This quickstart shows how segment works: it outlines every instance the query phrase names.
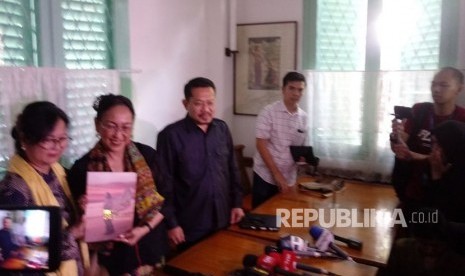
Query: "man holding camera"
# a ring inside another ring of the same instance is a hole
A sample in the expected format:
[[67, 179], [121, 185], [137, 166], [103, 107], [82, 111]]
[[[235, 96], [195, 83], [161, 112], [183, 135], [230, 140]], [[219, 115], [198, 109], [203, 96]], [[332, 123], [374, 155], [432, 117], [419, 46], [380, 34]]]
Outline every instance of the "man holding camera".
[[418, 103], [413, 106], [412, 111], [411, 118], [402, 120], [395, 119], [392, 124], [391, 143], [391, 147], [396, 156], [396, 160], [392, 176], [392, 182], [398, 196], [401, 201], [410, 205], [415, 205], [422, 204], [424, 200], [424, 192], [420, 184], [423, 172], [427, 171], [427, 162], [415, 162], [427, 159], [431, 151], [432, 144], [431, 139], [431, 132], [436, 126], [445, 121], [450, 120], [465, 122], [465, 109], [456, 104], [457, 98], [464, 85], [464, 76], [462, 72], [452, 67], [445, 67], [436, 73], [431, 83], [431, 90], [433, 103]]

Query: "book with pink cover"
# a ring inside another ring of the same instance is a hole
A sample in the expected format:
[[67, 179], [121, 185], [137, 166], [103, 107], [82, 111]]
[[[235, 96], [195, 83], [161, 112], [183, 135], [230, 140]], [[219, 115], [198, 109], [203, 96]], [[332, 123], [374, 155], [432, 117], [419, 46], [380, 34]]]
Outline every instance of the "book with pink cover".
[[137, 182], [137, 174], [133, 172], [87, 172], [87, 203], [84, 217], [86, 225], [85, 234], [85, 242], [96, 242], [112, 240], [121, 234], [131, 229], [133, 225], [135, 205], [135, 194]]

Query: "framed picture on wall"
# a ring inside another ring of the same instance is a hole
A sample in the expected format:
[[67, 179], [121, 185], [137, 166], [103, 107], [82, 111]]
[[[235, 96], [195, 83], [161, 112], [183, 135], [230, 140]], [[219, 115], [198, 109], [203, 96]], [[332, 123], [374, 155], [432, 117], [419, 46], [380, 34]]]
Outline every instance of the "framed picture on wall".
[[276, 22], [264, 23], [242, 24], [237, 24], [237, 48], [238, 52], [235, 56], [234, 63], [234, 114], [256, 116], [265, 105], [281, 99], [281, 85], [282, 77], [289, 71], [295, 70], [296, 66], [297, 25], [297, 21], [289, 21], [285, 22]]

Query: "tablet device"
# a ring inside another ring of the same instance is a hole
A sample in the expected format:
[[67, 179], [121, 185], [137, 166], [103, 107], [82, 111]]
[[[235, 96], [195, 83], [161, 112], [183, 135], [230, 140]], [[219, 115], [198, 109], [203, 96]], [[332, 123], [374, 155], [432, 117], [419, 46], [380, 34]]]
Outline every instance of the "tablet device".
[[19, 276], [22, 272], [41, 272], [54, 271], [59, 267], [61, 251], [61, 233], [62, 221], [59, 207], [31, 206], [33, 207], [15, 206], [0, 206], [0, 219], [2, 223], [0, 231], [0, 275], [2, 271], [16, 272]]
[[290, 148], [291, 154], [295, 162], [299, 162], [301, 157], [305, 157], [305, 162], [313, 166], [317, 166], [319, 162], [318, 158], [314, 156], [313, 149], [311, 146], [290, 146]]
[[277, 225], [277, 215], [261, 214], [248, 213], [244, 217], [239, 223], [239, 227], [245, 229], [259, 230], [272, 231], [277, 231], [280, 229]]

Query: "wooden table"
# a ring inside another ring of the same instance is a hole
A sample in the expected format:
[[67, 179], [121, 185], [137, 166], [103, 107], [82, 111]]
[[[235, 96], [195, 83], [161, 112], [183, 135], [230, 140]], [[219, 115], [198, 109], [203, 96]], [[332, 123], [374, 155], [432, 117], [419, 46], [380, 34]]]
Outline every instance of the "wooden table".
[[[390, 212], [399, 204], [392, 187], [387, 185], [372, 184], [359, 182], [347, 181], [344, 190], [336, 195], [336, 200], [337, 208], [354, 209], [359, 219], [359, 223], [363, 222], [364, 209], [370, 209], [377, 210], [380, 215], [372, 227], [332, 227], [328, 229], [336, 235], [348, 238], [354, 238], [363, 242], [363, 247], [361, 251], [348, 248], [344, 244], [340, 244], [340, 247], [347, 251], [352, 258], [358, 262], [375, 266], [381, 267], [386, 265], [394, 238], [394, 229], [390, 227], [391, 219]], [[296, 189], [286, 194], [280, 194], [270, 199], [251, 212], [253, 213], [272, 214], [276, 214], [277, 209], [284, 208], [289, 210], [294, 209], [301, 209], [305, 208], [318, 210], [321, 209], [328, 214], [332, 208], [333, 198], [328, 198], [324, 199], [313, 194], [299, 191]], [[275, 242], [281, 237], [289, 234], [298, 236], [313, 243], [313, 241], [309, 234], [309, 227], [312, 225], [304, 225], [304, 227], [283, 227], [277, 232], [260, 231], [241, 229], [236, 225], [227, 228], [231, 231]], [[327, 222], [329, 222], [329, 215], [323, 215]], [[311, 223], [318, 224], [318, 221]]]
[[[274, 244], [273, 242], [225, 230], [222, 230], [177, 256], [168, 262], [168, 266], [172, 266], [194, 273], [201, 273], [207, 275], [227, 275], [232, 271], [243, 268], [242, 261], [246, 254], [251, 254], [259, 256], [263, 253], [265, 246]], [[375, 275], [378, 268], [370, 266], [342, 260], [316, 259], [304, 258], [298, 261], [312, 266], [323, 268], [340, 275], [354, 276]]]

